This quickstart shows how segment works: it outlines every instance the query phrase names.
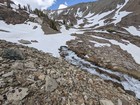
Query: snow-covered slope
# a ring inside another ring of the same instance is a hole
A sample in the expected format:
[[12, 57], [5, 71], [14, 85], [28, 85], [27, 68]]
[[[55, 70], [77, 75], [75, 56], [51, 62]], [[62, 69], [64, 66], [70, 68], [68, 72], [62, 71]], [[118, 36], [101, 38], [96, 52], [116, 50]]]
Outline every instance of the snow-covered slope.
[[[132, 2], [132, 0], [99, 0], [95, 2], [84, 3], [78, 4], [61, 10], [50, 11], [46, 11], [50, 18], [52, 18], [60, 22], [65, 23], [66, 26], [72, 26], [76, 28], [87, 28], [98, 29], [96, 28], [104, 29], [101, 27], [105, 27], [110, 25], [114, 27], [118, 27], [123, 29], [121, 30], [126, 30], [126, 32], [130, 32], [133, 35], [138, 35], [139, 33], [139, 31], [135, 31], [135, 33], [133, 33], [131, 32], [132, 28], [130, 27], [133, 23], [133, 29], [139, 30], [138, 28], [140, 25], [140, 10], [137, 9], [140, 8], [138, 4], [139, 4], [139, 0], [135, 0], [135, 3]], [[135, 5], [136, 8], [135, 9], [133, 5]], [[129, 27], [131, 28], [128, 28]]]
[[[38, 43], [33, 43], [26, 46], [37, 48], [39, 50], [41, 50], [45, 52], [51, 53], [54, 55], [52, 56], [58, 57], [59, 55], [59, 51], [57, 50], [61, 47], [59, 46], [64, 46], [66, 45], [66, 41], [76, 38], [70, 35], [73, 33], [77, 33], [76, 32], [78, 33], [78, 31], [74, 29], [66, 30], [64, 26], [61, 27], [61, 31], [62, 33], [51, 35], [45, 35], [39, 24], [31, 22], [29, 22], [21, 24], [14, 25], [10, 24], [11, 25], [6, 24], [4, 21], [0, 21], [0, 30], [4, 30], [5, 31], [0, 31], [0, 39], [6, 40], [12, 42], [20, 44], [18, 41], [22, 39], [27, 40], [29, 41], [34, 40], [38, 41]], [[37, 26], [37, 28], [35, 29], [32, 28], [35, 26]]]

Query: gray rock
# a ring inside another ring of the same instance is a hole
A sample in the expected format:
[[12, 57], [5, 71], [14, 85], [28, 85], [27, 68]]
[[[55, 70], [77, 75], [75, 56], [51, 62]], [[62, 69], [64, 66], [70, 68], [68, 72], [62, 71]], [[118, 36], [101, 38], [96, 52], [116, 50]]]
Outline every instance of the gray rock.
[[52, 78], [48, 76], [47, 75], [45, 79], [46, 81], [45, 86], [45, 90], [48, 91], [52, 92], [53, 91], [57, 88], [58, 85], [56, 81]]
[[66, 85], [66, 80], [63, 78], [58, 78], [57, 81], [60, 85]]
[[31, 44], [31, 42], [30, 41], [21, 39], [22, 40], [18, 40], [19, 43], [24, 44]]
[[31, 40], [31, 42], [35, 43], [39, 43], [38, 42], [37, 40]]
[[119, 98], [118, 101], [118, 105], [123, 105], [121, 100]]
[[22, 70], [24, 66], [22, 62], [16, 62], [10, 67], [13, 69], [18, 70]]
[[9, 93], [8, 91], [7, 96], [8, 101], [17, 101], [21, 100], [26, 97], [29, 93], [28, 92], [28, 88], [18, 88], [12, 89], [13, 88], [9, 89]]
[[4, 87], [6, 84], [3, 80], [4, 79], [0, 79], [0, 88]]
[[34, 21], [35, 22], [41, 25], [43, 22], [43, 20], [41, 19], [42, 18], [36, 17]]
[[9, 72], [5, 74], [2, 75], [2, 77], [8, 77], [13, 75], [15, 73], [12, 71], [10, 72]]
[[37, 70], [33, 62], [31, 61], [27, 62], [24, 64], [24, 67], [28, 69], [28, 70], [35, 71]]
[[34, 26], [33, 29], [36, 29], [37, 27], [38, 26]]
[[2, 59], [4, 58], [0, 57], [0, 61], [4, 60]]
[[122, 105], [132, 105], [129, 101], [125, 99], [121, 99], [122, 103]]
[[12, 60], [21, 60], [25, 59], [25, 57], [22, 52], [18, 49], [12, 49], [8, 48], [10, 49], [5, 49], [2, 54], [2, 57], [5, 58]]
[[3, 96], [1, 94], [0, 96], [0, 101], [2, 101], [3, 100]]
[[106, 100], [100, 100], [100, 104], [103, 105], [114, 105], [111, 100], [104, 99]]

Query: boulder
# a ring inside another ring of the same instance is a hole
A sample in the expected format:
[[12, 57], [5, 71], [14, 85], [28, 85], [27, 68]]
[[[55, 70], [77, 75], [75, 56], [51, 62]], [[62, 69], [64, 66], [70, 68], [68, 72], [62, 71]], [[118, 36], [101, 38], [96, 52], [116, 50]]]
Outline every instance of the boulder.
[[55, 90], [57, 88], [58, 84], [54, 79], [49, 76], [46, 76], [45, 80], [46, 80], [45, 86], [45, 90], [51, 92]]
[[11, 68], [17, 70], [23, 70], [24, 66], [25, 65], [21, 62], [17, 61], [16, 62], [12, 64]]
[[14, 71], [10, 71], [12, 72], [9, 72], [5, 74], [2, 75], [2, 77], [6, 77], [4, 78], [11, 76], [15, 75], [14, 74]]
[[26, 97], [29, 93], [28, 92], [28, 88], [13, 88], [15, 89], [10, 88], [8, 94], [7, 92], [7, 97], [8, 101], [17, 101], [21, 100]]
[[33, 29], [36, 29], [37, 27], [38, 26], [34, 26]]
[[39, 43], [38, 42], [37, 40], [31, 40], [31, 42], [35, 43]]
[[31, 42], [30, 41], [21, 39], [22, 40], [18, 40], [19, 43], [24, 44], [31, 44]]
[[5, 58], [12, 60], [21, 60], [25, 59], [25, 57], [23, 53], [18, 49], [12, 49], [8, 48], [10, 49], [5, 49], [2, 54], [2, 57]]
[[118, 105], [123, 105], [121, 100], [119, 98], [118, 101]]
[[104, 99], [106, 100], [100, 100], [100, 104], [103, 105], [114, 105], [112, 101], [110, 100]]
[[4, 60], [2, 59], [4, 58], [0, 57], [0, 61]]
[[24, 66], [25, 68], [32, 71], [36, 71], [37, 70], [34, 63], [31, 61], [29, 61], [25, 63]]

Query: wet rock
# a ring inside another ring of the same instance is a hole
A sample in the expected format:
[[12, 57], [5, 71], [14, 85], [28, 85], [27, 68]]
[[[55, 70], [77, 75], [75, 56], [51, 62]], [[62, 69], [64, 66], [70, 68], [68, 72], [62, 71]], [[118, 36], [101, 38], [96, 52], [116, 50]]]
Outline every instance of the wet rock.
[[108, 99], [104, 100], [100, 100], [100, 104], [103, 105], [114, 105], [111, 100], [106, 100]]
[[127, 93], [135, 97], [136, 96], [135, 92], [128, 90], [126, 90]]
[[22, 52], [18, 49], [12, 49], [8, 48], [10, 49], [5, 49], [2, 54], [2, 57], [5, 58], [12, 60], [21, 60], [25, 59], [25, 57]]
[[24, 44], [31, 44], [31, 42], [30, 41], [21, 39], [22, 40], [18, 40], [19, 43]]
[[45, 86], [45, 90], [48, 91], [52, 92], [53, 91], [57, 88], [58, 84], [57, 83], [54, 79], [47, 75], [45, 79], [46, 81]]
[[37, 27], [38, 26], [34, 26], [33, 29], [36, 29]]
[[28, 92], [28, 88], [13, 88], [15, 89], [10, 88], [8, 94], [7, 92], [7, 97], [8, 101], [16, 101], [21, 100], [26, 97], [29, 93]]

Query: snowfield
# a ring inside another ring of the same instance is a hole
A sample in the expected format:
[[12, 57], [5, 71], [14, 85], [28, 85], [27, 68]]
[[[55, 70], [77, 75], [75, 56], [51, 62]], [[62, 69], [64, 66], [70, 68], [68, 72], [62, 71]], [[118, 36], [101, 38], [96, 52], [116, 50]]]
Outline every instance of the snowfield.
[[[59, 33], [54, 35], [45, 35], [39, 24], [31, 22], [27, 22], [26, 24], [19, 24], [15, 25], [9, 24], [11, 25], [6, 24], [4, 21], [0, 21], [0, 28], [1, 30], [10, 31], [8, 32], [4, 32], [0, 31], [0, 39], [1, 39], [12, 42], [20, 44], [20, 43], [17, 41], [22, 39], [31, 41], [32, 40], [36, 40], [39, 42], [37, 43], [33, 43], [25, 46], [27, 46], [37, 48], [39, 50], [41, 50], [45, 52], [52, 53], [53, 56], [58, 57], [59, 57], [59, 54], [58, 49], [61, 47], [59, 46], [63, 46], [65, 45], [66, 47], [66, 41], [68, 41], [75, 38], [75, 37], [70, 35], [73, 33], [81, 33], [80, 31], [78, 32], [79, 31], [74, 29], [66, 30], [62, 25], [61, 32], [63, 33]], [[33, 29], [34, 26], [37, 26], [37, 29]]]

